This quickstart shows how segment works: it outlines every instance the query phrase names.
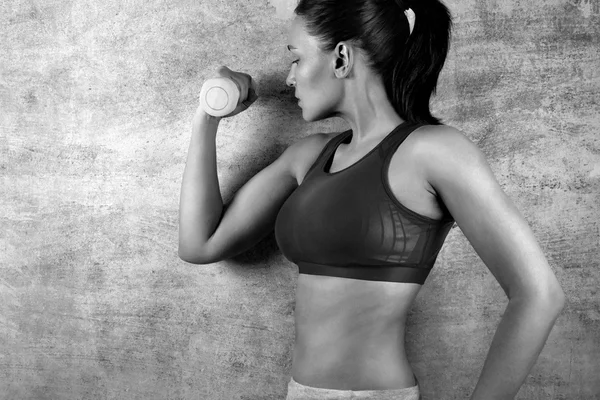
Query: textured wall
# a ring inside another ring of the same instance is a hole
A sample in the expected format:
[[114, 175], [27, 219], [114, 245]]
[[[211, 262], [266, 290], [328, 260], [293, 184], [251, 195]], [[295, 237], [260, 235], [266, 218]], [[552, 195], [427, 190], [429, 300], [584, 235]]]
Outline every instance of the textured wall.
[[[223, 123], [218, 137], [218, 167], [225, 201], [250, 177], [277, 157], [289, 143], [312, 132], [344, 129], [340, 120], [305, 124], [283, 80], [287, 72], [285, 2], [208, 0], [144, 1], [7, 0], [0, 4], [0, 347], [0, 399], [281, 399], [290, 373], [296, 267], [281, 256], [271, 235], [250, 252], [228, 261], [204, 267], [188, 265], [177, 258], [177, 211], [180, 185], [189, 138], [189, 125], [201, 83], [221, 63], [249, 72], [259, 81], [261, 98], [248, 112]], [[597, 0], [526, 1], [512, 0], [447, 2], [455, 16], [454, 42], [433, 107], [446, 122], [463, 130], [484, 150], [500, 182], [530, 222], [566, 292], [569, 301], [533, 371], [520, 392], [519, 399], [600, 399], [600, 312], [598, 247], [600, 243], [600, 105], [600, 6]], [[458, 229], [454, 229], [415, 305], [408, 326], [408, 350], [426, 399], [465, 398], [473, 386], [506, 301], [499, 287]]]

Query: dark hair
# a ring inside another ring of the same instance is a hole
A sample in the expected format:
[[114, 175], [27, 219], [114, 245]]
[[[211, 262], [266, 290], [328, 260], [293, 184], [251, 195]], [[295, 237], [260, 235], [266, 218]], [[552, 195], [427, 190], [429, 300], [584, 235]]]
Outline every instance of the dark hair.
[[[351, 41], [364, 51], [373, 70], [381, 76], [389, 98], [397, 113], [406, 121], [433, 124], [441, 124], [439, 120], [430, 114], [429, 103], [431, 95], [435, 93], [438, 77], [448, 53], [452, 21], [448, 9], [439, 0], [300, 0], [295, 10], [296, 14], [304, 19], [308, 33], [318, 38], [322, 44], [320, 49], [331, 52], [340, 41]], [[409, 34], [409, 24], [404, 12], [408, 8], [412, 9], [416, 16], [413, 32]]]

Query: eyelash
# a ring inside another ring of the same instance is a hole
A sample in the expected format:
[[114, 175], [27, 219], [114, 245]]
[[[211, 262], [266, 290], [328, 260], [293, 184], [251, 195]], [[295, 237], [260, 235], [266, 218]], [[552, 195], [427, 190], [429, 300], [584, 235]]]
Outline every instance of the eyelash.
[[299, 61], [299, 59], [292, 61], [291, 65], [292, 64], [297, 64]]

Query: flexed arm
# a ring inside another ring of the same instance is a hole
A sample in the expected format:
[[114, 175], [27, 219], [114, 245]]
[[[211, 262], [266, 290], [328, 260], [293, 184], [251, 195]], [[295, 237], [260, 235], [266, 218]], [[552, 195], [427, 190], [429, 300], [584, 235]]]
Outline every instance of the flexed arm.
[[210, 237], [217, 227], [223, 211], [223, 203], [218, 179], [216, 161], [216, 136], [220, 118], [209, 116], [199, 109], [193, 117], [192, 132], [182, 183], [179, 210], [179, 256], [186, 261], [200, 261], [204, 247]]
[[[208, 264], [228, 258], [245, 251], [259, 241], [272, 230], [277, 214], [283, 203], [298, 185], [298, 175], [322, 148], [325, 138], [324, 134], [314, 134], [299, 140], [290, 146], [272, 163], [256, 174], [237, 191], [230, 204], [225, 208], [223, 204], [217, 174], [216, 151], [216, 135], [220, 119], [207, 115], [200, 107], [193, 118], [192, 133], [182, 184], [179, 211], [179, 244], [178, 251], [180, 259], [195, 264]], [[251, 81], [248, 75], [233, 72], [227, 69], [220, 69], [219, 74], [227, 76], [235, 75], [242, 90], [248, 91], [250, 97], [228, 116], [234, 115], [244, 110], [252, 103]]]
[[[221, 218], [223, 207], [216, 167], [216, 134], [221, 117], [214, 117], [208, 114], [200, 105], [196, 111], [192, 121], [192, 132], [182, 184], [179, 213], [179, 255], [184, 259], [199, 261], [204, 250], [205, 245], [215, 230]], [[228, 116], [233, 116], [249, 107], [256, 99], [256, 95], [251, 88], [251, 77], [246, 74], [232, 71], [226, 67], [220, 67], [217, 72], [220, 77], [225, 77], [233, 80], [240, 89], [240, 104]]]
[[464, 234], [506, 293], [509, 301], [492, 341], [482, 372], [472, 395], [471, 400], [513, 399], [536, 361], [558, 316], [564, 305], [564, 295], [542, 251], [526, 221], [500, 187], [481, 151], [460, 132], [452, 128], [439, 126], [429, 130], [422, 138], [421, 151], [427, 155], [426, 162], [428, 181], [441, 197]]

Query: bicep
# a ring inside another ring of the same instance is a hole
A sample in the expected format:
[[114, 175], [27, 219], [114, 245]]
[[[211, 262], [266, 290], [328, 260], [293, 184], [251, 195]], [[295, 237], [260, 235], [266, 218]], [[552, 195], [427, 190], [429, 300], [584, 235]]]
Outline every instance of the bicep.
[[462, 134], [457, 132], [444, 139], [442, 145], [435, 149], [437, 161], [430, 169], [430, 182], [442, 199], [464, 234], [478, 254], [502, 287], [509, 298], [521, 296], [548, 296], [558, 285], [543, 253], [529, 225], [514, 204], [504, 192], [497, 181], [482, 152]]
[[327, 136], [323, 134], [314, 134], [297, 141], [286, 149], [282, 155], [271, 164], [255, 175], [238, 190], [232, 200], [228, 205], [217, 228], [206, 244], [206, 262], [213, 262], [229, 258], [248, 249], [257, 243], [273, 230], [277, 215], [284, 202], [298, 186], [297, 176], [312, 162], [323, 147]]
[[222, 218], [217, 228], [206, 244], [206, 256], [209, 262], [214, 262], [231, 257], [244, 251], [256, 244], [271, 231], [280, 208], [290, 194], [297, 186], [291, 163], [291, 151], [289, 147], [279, 158], [252, 177], [236, 192], [232, 200], [225, 207]]

